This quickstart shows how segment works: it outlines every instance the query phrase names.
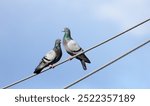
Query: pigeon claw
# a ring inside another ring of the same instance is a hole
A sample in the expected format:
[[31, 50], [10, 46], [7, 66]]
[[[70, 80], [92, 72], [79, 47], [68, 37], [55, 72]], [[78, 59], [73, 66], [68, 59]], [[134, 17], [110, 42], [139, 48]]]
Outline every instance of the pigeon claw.
[[55, 66], [53, 65], [49, 65], [50, 68], [55, 68]]

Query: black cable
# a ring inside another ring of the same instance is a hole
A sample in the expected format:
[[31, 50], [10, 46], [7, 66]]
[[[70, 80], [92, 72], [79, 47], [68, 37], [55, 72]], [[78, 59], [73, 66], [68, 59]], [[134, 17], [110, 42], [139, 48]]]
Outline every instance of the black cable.
[[[149, 21], [150, 21], [150, 18], [146, 20], [128, 29], [110, 38], [92, 47], [78, 54], [71, 57], [72, 59], [83, 53], [85, 53], [93, 49], [106, 43], [124, 34], [125, 33], [129, 32], [130, 31], [143, 24]], [[11, 87], [22, 82], [31, 78], [35, 76], [38, 76], [35, 74], [31, 74], [33, 75], [29, 75], [29, 76], [15, 82], [2, 88], [2, 89], [6, 89]], [[67, 59], [61, 62], [59, 62], [52, 66], [54, 67], [58, 66], [70, 60], [71, 59]], [[39, 74], [38, 75], [39, 75], [44, 72], [48, 71], [50, 68], [44, 70]]]
[[150, 43], [150, 40], [147, 41], [135, 48], [127, 52], [113, 60], [104, 65], [97, 69], [88, 74], [76, 81], [70, 84], [63, 88], [66, 89], [67, 89], [78, 83], [83, 80], [87, 78], [101, 70], [116, 62], [121, 59], [133, 52], [147, 44]]

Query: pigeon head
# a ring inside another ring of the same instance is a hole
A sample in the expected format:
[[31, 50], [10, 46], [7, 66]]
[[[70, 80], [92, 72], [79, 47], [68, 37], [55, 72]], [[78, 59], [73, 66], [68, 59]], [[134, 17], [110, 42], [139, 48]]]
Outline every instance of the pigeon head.
[[71, 34], [71, 32], [69, 28], [65, 27], [63, 31], [64, 33], [65, 31], [65, 34], [70, 36]]
[[56, 39], [56, 43], [61, 43], [61, 39]]
[[63, 32], [68, 33], [70, 33], [70, 29], [66, 27], [65, 27]]
[[61, 40], [60, 39], [56, 39], [55, 43], [55, 47], [53, 48], [59, 48], [61, 43]]
[[71, 33], [70, 29], [66, 27], [66, 29], [65, 27], [63, 32], [65, 33], [64, 36], [65, 39], [73, 39], [71, 37]]
[[59, 44], [60, 46], [61, 42], [61, 39], [56, 39], [55, 44]]

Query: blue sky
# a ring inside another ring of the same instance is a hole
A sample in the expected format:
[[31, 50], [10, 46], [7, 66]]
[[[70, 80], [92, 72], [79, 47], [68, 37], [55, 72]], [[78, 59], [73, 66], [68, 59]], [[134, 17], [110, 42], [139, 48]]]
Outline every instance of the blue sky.
[[[102, 41], [107, 39], [112, 36], [121, 32], [149, 18], [150, 18], [150, 14], [149, 10], [150, 0], [91, 0], [42, 0], [0, 0], [0, 50], [1, 48], [0, 57], [1, 61], [0, 62], [1, 71], [0, 78], [0, 87], [2, 87], [27, 76], [32, 74], [35, 68], [45, 53], [53, 48], [55, 39], [60, 38], [62, 39], [63, 35], [62, 31], [65, 27], [69, 27], [72, 33], [72, 37], [77, 41], [82, 48], [86, 49]], [[107, 62], [113, 59], [117, 56], [134, 47], [144, 42], [145, 40], [150, 39], [150, 21], [123, 36], [110, 42], [87, 53], [86, 54], [89, 58], [91, 60], [91, 64], [87, 64], [88, 70], [86, 71], [83, 70], [79, 61], [75, 59], [59, 66], [42, 74], [24, 82], [17, 85], [11, 88], [44, 88], [49, 89], [53, 88], [60, 89], [72, 82], [78, 79], [88, 73], [98, 68]], [[94, 75], [73, 86], [72, 88], [98, 88], [96, 89], [105, 88], [150, 88], [150, 67], [150, 46], [149, 44], [144, 47], [133, 53], [123, 59], [108, 67]], [[63, 54], [61, 61], [62, 61], [70, 56], [65, 52], [63, 45], [62, 44]]]

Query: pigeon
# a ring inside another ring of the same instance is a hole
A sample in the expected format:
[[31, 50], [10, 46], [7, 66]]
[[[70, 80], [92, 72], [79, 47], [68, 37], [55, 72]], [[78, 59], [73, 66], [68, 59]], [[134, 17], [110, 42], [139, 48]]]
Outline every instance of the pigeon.
[[[71, 34], [71, 32], [69, 28], [64, 28], [64, 31], [63, 32], [65, 33], [63, 39], [63, 43], [65, 50], [66, 48], [67, 53], [71, 55], [72, 56], [73, 56], [79, 53], [83, 52], [83, 50], [76, 41], [72, 39]], [[91, 63], [89, 59], [88, 59], [84, 53], [82, 53], [82, 54], [76, 57], [76, 59], [80, 60], [81, 63], [84, 70], [87, 70], [86, 63]]]
[[49, 66], [51, 67], [49, 68], [54, 68], [53, 65], [54, 64], [56, 63], [61, 59], [62, 55], [61, 45], [61, 41], [62, 40], [58, 39], [55, 41], [55, 45], [53, 49], [54, 50], [51, 50], [47, 53], [46, 54], [42, 59], [38, 66], [36, 68], [34, 72], [35, 74], [39, 74], [43, 69]]

